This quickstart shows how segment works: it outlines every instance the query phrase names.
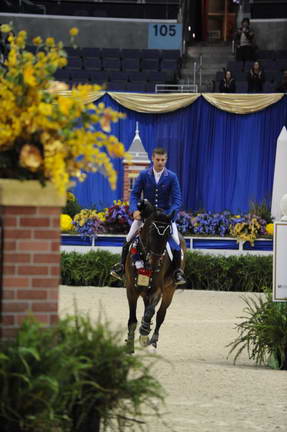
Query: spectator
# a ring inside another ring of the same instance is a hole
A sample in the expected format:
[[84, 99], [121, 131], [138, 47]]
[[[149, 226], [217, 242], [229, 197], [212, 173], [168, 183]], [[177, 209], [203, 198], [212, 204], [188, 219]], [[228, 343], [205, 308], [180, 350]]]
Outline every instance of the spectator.
[[255, 61], [252, 66], [248, 74], [247, 81], [248, 79], [248, 93], [259, 93], [263, 91], [263, 86], [265, 79], [263, 70], [261, 67], [260, 63], [257, 61]]
[[245, 62], [249, 60], [255, 60], [255, 43], [254, 33], [250, 27], [249, 18], [244, 18], [241, 23], [240, 27], [237, 31], [234, 38], [235, 42], [236, 50], [236, 56], [237, 60], [242, 61], [242, 71], [245, 67]]
[[277, 92], [287, 93], [287, 70], [284, 70], [283, 72], [282, 79], [279, 85], [277, 86], [276, 91]]
[[226, 70], [224, 74], [224, 78], [220, 81], [219, 86], [219, 92], [224, 93], [235, 93], [236, 91], [236, 85], [235, 80], [232, 76], [232, 74], [230, 70]]

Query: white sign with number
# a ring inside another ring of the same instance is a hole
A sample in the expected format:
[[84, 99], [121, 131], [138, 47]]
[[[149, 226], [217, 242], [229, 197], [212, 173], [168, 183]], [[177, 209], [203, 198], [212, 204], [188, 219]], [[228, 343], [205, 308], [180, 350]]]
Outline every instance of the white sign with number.
[[287, 222], [283, 222], [279, 221], [274, 223], [273, 255], [273, 301], [277, 302], [282, 301], [287, 301]]
[[160, 23], [149, 23], [148, 30], [148, 49], [181, 49], [182, 45], [182, 24]]

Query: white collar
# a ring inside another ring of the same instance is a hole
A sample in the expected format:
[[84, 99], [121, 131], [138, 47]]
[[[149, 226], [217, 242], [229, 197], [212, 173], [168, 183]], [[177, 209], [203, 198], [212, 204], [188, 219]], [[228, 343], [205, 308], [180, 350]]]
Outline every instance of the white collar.
[[153, 170], [155, 177], [159, 178], [164, 171], [164, 167], [160, 172], [157, 172], [153, 167]]

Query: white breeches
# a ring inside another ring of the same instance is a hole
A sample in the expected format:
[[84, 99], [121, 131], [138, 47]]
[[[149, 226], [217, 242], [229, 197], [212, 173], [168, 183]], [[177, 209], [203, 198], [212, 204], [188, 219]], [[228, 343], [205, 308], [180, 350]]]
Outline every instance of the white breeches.
[[[140, 229], [143, 224], [143, 221], [141, 220], [137, 220], [135, 219], [132, 224], [128, 233], [126, 239], [127, 242], [131, 240], [135, 235], [138, 230]], [[175, 222], [172, 222], [172, 237], [178, 246], [180, 244], [177, 226]]]

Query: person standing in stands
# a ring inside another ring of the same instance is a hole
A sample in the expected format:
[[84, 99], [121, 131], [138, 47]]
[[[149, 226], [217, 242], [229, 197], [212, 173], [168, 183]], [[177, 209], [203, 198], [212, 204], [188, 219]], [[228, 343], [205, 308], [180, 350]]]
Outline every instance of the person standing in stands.
[[224, 73], [224, 78], [220, 81], [219, 86], [219, 92], [224, 93], [235, 93], [236, 91], [236, 86], [235, 79], [234, 79], [230, 70], [226, 70]]
[[250, 27], [250, 23], [248, 18], [244, 18], [241, 23], [240, 27], [237, 31], [234, 38], [236, 46], [236, 56], [237, 60], [242, 61], [242, 70], [244, 70], [246, 61], [255, 60], [255, 51], [254, 53], [255, 42], [254, 33]]
[[247, 79], [248, 83], [248, 93], [259, 93], [263, 91], [263, 87], [265, 79], [263, 70], [261, 67], [260, 63], [257, 61], [255, 61], [252, 66], [249, 72], [248, 73]]
[[175, 221], [177, 214], [181, 207], [182, 203], [181, 193], [178, 179], [176, 174], [165, 167], [167, 160], [167, 153], [165, 149], [157, 146], [153, 151], [152, 156], [153, 166], [142, 171], [136, 179], [130, 197], [130, 209], [133, 214], [134, 219], [122, 250], [121, 262], [114, 265], [111, 271], [111, 275], [116, 278], [121, 280], [124, 274], [126, 258], [129, 250], [130, 245], [136, 234], [143, 224], [141, 214], [137, 206], [142, 197], [147, 200], [156, 208], [160, 208], [167, 214], [173, 214], [172, 225], [172, 247], [174, 271], [173, 276], [176, 285], [180, 285], [185, 284], [184, 274], [181, 268], [181, 250], [179, 237], [177, 227]]

